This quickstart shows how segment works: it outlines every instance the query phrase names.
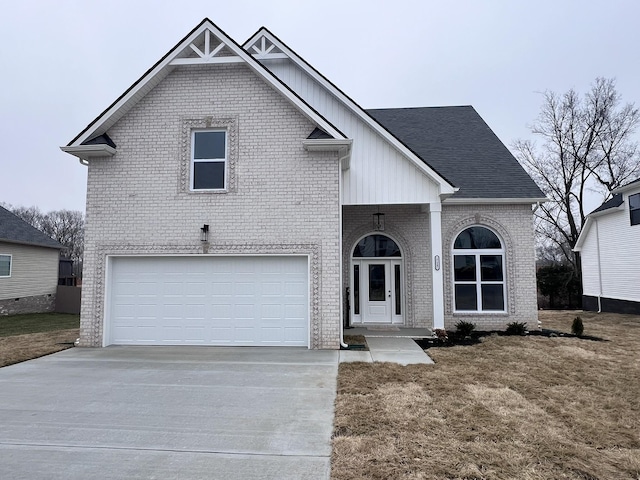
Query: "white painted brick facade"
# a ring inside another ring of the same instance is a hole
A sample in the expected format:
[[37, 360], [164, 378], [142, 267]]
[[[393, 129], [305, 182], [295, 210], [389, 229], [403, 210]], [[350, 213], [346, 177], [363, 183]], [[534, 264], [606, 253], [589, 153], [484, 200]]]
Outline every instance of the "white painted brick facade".
[[[210, 224], [209, 254], [307, 254], [311, 260], [310, 299], [312, 348], [338, 348], [341, 323], [339, 316], [339, 168], [337, 154], [306, 152], [301, 143], [315, 127], [286, 100], [243, 65], [212, 66], [189, 66], [177, 68], [107, 132], [117, 146], [117, 154], [113, 158], [92, 159], [89, 165], [82, 311], [81, 316], [81, 346], [98, 346], [102, 344], [106, 274], [105, 257], [114, 254], [203, 254], [199, 235], [201, 225]], [[181, 177], [181, 161], [186, 147], [183, 132], [185, 121], [215, 122], [232, 119], [237, 129], [237, 157], [235, 161], [235, 188], [229, 193], [193, 193], [185, 190]]]
[[[535, 257], [533, 227], [533, 217], [531, 205], [464, 205], [457, 206], [444, 204], [442, 216], [444, 284], [445, 306], [445, 329], [455, 329], [455, 325], [459, 320], [471, 321], [477, 324], [477, 328], [482, 330], [503, 329], [511, 322], [526, 322], [529, 329], [538, 329], [538, 323], [535, 268]], [[507, 275], [507, 313], [486, 315], [453, 313], [452, 247], [456, 236], [463, 230], [471, 225], [485, 225], [497, 232], [505, 243], [505, 263]]]
[[384, 205], [379, 208], [385, 215], [385, 232], [376, 232], [372, 230], [373, 221], [372, 215], [378, 211], [378, 206], [343, 206], [343, 293], [349, 285], [351, 265], [350, 264], [351, 256], [357, 242], [365, 235], [380, 233], [388, 235], [396, 241], [402, 251], [404, 264], [405, 326], [430, 328], [433, 324], [431, 284], [431, 275], [429, 219], [429, 213], [422, 213], [420, 205]]
[[[455, 206], [444, 204], [442, 211], [443, 259], [444, 276], [445, 328], [451, 330], [455, 329], [455, 325], [459, 320], [474, 321], [480, 330], [504, 329], [509, 322], [526, 322], [530, 329], [538, 329], [533, 234], [533, 217], [530, 205], [499, 205]], [[507, 313], [497, 314], [453, 314], [452, 246], [454, 239], [464, 229], [472, 225], [485, 225], [497, 231], [505, 242], [505, 258], [507, 274]], [[397, 241], [403, 251], [405, 263], [405, 290], [406, 308], [405, 327], [433, 327], [433, 317], [429, 213], [423, 212], [419, 205], [389, 205], [380, 207], [385, 216], [385, 233]], [[343, 292], [350, 284], [350, 259], [356, 243], [362, 236], [375, 233], [372, 229], [372, 214], [377, 211], [377, 206], [344, 206], [343, 214]]]

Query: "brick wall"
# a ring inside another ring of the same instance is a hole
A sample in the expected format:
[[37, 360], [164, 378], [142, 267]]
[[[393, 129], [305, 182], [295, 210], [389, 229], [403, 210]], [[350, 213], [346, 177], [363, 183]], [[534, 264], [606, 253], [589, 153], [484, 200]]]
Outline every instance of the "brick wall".
[[[445, 328], [453, 329], [459, 320], [471, 321], [477, 324], [477, 328], [482, 330], [503, 329], [511, 322], [526, 322], [530, 329], [538, 329], [533, 222], [531, 206], [527, 205], [490, 205], [468, 206], [443, 205], [442, 221], [443, 241], [445, 312]], [[507, 312], [500, 314], [478, 314], [453, 313], [453, 283], [451, 267], [452, 253], [452, 246], [456, 236], [463, 230], [471, 225], [485, 225], [496, 231], [505, 244], [505, 259], [507, 290]]]
[[[473, 321], [482, 330], [503, 329], [512, 321], [526, 322], [531, 329], [537, 328], [537, 312], [532, 215], [530, 205], [496, 205], [454, 206], [444, 204], [442, 214], [445, 321], [445, 329], [455, 329], [455, 324], [461, 320]], [[495, 230], [504, 241], [507, 276], [507, 312], [498, 314], [471, 314], [453, 313], [453, 283], [451, 269], [452, 244], [456, 236], [467, 227], [476, 224], [485, 225]], [[429, 213], [423, 213], [419, 205], [395, 205], [381, 207], [386, 223], [385, 233], [397, 241], [403, 251], [405, 266], [405, 296], [406, 306], [405, 327], [433, 327], [432, 287], [429, 221]], [[344, 206], [343, 211], [343, 292], [349, 286], [351, 254], [356, 243], [363, 235], [372, 234], [372, 214], [377, 212], [377, 206]]]
[[[311, 280], [312, 347], [337, 349], [340, 329], [339, 308], [339, 242], [338, 167], [337, 154], [305, 152], [302, 142], [315, 127], [287, 101], [243, 65], [235, 65], [187, 66], [177, 68], [107, 132], [118, 147], [115, 157], [91, 160], [88, 175], [86, 231], [81, 326], [81, 346], [98, 346], [102, 344], [105, 288], [105, 260], [107, 255], [148, 253], [163, 254], [180, 253], [201, 254], [200, 226], [210, 224], [209, 253], [302, 253], [311, 256]], [[234, 175], [229, 194], [190, 192], [185, 181], [185, 160], [189, 158], [190, 127], [225, 125], [229, 128], [229, 145], [232, 156], [229, 173]]]
[[430, 252], [429, 213], [422, 213], [420, 205], [382, 205], [380, 211], [385, 214], [385, 232], [372, 232], [372, 215], [378, 211], [378, 206], [343, 206], [343, 293], [350, 284], [350, 263], [352, 252], [359, 239], [368, 234], [383, 233], [394, 239], [402, 250], [404, 263], [405, 327], [431, 327], [433, 323], [432, 316], [432, 286]]

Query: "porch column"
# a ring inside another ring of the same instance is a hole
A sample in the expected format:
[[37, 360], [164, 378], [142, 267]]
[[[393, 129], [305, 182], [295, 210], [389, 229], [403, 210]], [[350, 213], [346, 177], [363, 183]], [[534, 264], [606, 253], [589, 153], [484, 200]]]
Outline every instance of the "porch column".
[[442, 231], [441, 214], [442, 208], [441, 203], [429, 203], [430, 219], [431, 250], [432, 272], [432, 292], [433, 314], [433, 329], [444, 329], [444, 283], [443, 270], [442, 247]]

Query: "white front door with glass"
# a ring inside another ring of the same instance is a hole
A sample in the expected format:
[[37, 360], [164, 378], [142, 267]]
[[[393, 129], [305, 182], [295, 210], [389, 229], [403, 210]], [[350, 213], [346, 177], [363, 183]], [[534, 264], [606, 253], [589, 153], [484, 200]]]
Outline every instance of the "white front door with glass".
[[351, 268], [351, 292], [350, 299], [352, 324], [403, 324], [403, 267], [401, 253], [396, 243], [391, 239], [383, 235], [370, 235], [360, 240], [353, 251]]

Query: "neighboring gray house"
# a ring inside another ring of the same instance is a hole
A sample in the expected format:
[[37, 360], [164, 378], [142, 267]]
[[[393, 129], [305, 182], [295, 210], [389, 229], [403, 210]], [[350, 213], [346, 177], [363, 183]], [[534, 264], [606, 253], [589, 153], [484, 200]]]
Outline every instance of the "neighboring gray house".
[[0, 315], [54, 311], [55, 297], [58, 282], [59, 253], [63, 246], [4, 208], [0, 206]]
[[532, 219], [532, 205], [545, 197], [472, 107], [364, 110], [264, 27], [241, 46], [206, 18], [63, 149], [89, 167], [80, 345], [138, 344], [145, 345], [294, 345], [312, 348], [340, 348], [344, 322], [378, 328], [452, 328], [460, 320], [474, 321], [481, 329], [502, 328], [517, 320], [537, 329], [537, 312]]
[[612, 191], [613, 197], [588, 215], [574, 250], [580, 253], [582, 264], [583, 306], [584, 310], [640, 314], [640, 178]]

